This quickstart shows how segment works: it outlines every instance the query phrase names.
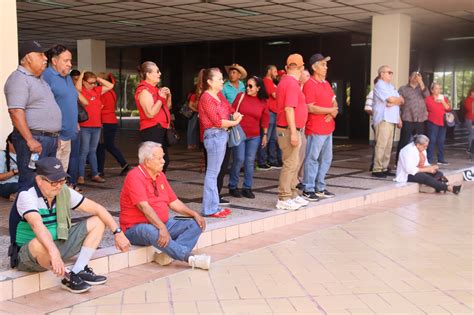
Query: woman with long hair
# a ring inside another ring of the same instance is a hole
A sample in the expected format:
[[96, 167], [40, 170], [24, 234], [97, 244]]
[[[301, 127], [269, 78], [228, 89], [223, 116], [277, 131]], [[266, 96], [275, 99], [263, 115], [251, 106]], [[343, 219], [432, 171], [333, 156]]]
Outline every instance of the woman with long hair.
[[[252, 191], [255, 158], [258, 148], [266, 146], [268, 137], [269, 113], [266, 102], [268, 96], [262, 79], [256, 76], [252, 76], [247, 80], [246, 87], [246, 93], [239, 93], [235, 99], [232, 105], [234, 109], [239, 111], [244, 117], [241, 122], [241, 126], [246, 136], [246, 140], [242, 141], [239, 145], [232, 148], [232, 154], [233, 160], [230, 172], [229, 189], [230, 195], [237, 198], [244, 197], [254, 199], [255, 197]], [[244, 165], [244, 179], [242, 189], [238, 189], [239, 176], [242, 165]], [[263, 136], [260, 138], [260, 128], [263, 128]]]
[[223, 79], [222, 72], [217, 68], [210, 68], [203, 71], [200, 80], [204, 91], [200, 97], [198, 106], [202, 137], [207, 154], [207, 165], [204, 183], [204, 187], [202, 207], [202, 214], [206, 216], [221, 218], [228, 216], [231, 212], [230, 209], [219, 209], [219, 196], [217, 186], [217, 178], [225, 155], [228, 139], [228, 134], [227, 129], [240, 123], [242, 116], [239, 112], [234, 113], [234, 120], [230, 120], [230, 114], [234, 112], [232, 108], [221, 92], [223, 87]]
[[4, 198], [9, 198], [13, 202], [18, 190], [18, 168], [16, 162], [16, 153], [12, 141], [12, 134], [9, 134], [6, 140], [6, 146], [4, 151], [0, 151], [0, 196]]
[[171, 118], [170, 110], [172, 105], [172, 96], [169, 88], [165, 87], [158, 88], [158, 85], [161, 81], [161, 73], [158, 67], [154, 62], [146, 61], [141, 64], [138, 69], [141, 80], [135, 92], [135, 100], [140, 116], [140, 134], [142, 142], [151, 141], [161, 144], [165, 154], [165, 164], [162, 171], [165, 173], [170, 162], [170, 158], [168, 152], [168, 144], [166, 138], [166, 130], [170, 128]]

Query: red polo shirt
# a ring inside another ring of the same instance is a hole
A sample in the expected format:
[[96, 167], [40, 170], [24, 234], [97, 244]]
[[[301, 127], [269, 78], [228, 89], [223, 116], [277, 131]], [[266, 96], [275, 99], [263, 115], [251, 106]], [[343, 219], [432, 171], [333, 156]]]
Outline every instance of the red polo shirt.
[[155, 211], [162, 222], [166, 223], [168, 219], [168, 205], [177, 199], [176, 195], [173, 191], [168, 182], [164, 173], [159, 173], [154, 182], [142, 164], [128, 172], [128, 174], [123, 185], [120, 197], [120, 224], [121, 228], [124, 232], [129, 228], [137, 224], [144, 223], [150, 223], [143, 213], [137, 206], [140, 202], [147, 201]]
[[268, 108], [271, 112], [276, 113], [277, 111], [276, 102], [276, 98], [273, 98], [272, 93], [276, 93], [277, 87], [271, 78], [265, 77], [264, 79], [263, 77], [263, 82], [268, 95], [267, 104]]
[[305, 97], [301, 90], [298, 80], [292, 76], [288, 75], [284, 75], [281, 80], [277, 87], [277, 126], [282, 126], [287, 127], [288, 125], [286, 118], [285, 107], [293, 107], [295, 115], [295, 122], [296, 128], [304, 128], [305, 126], [308, 114]]
[[88, 114], [88, 120], [79, 124], [82, 127], [102, 127], [101, 117], [102, 103], [101, 99], [102, 91], [103, 86], [97, 86], [90, 90], [88, 90], [83, 86], [82, 90], [82, 94], [88, 101], [88, 105], [84, 107]]
[[[168, 130], [170, 121], [170, 112], [166, 104], [166, 100], [159, 95], [159, 91], [158, 87], [154, 86], [143, 80], [138, 84], [135, 94], [135, 99], [136, 105], [140, 115], [140, 130], [141, 130], [155, 126], [158, 124], [164, 128]], [[145, 114], [143, 108], [140, 103], [138, 96], [144, 89], [151, 93], [153, 98], [153, 102], [156, 103], [159, 98], [163, 102], [162, 106], [159, 112], [152, 118], [148, 118]]]
[[[426, 96], [425, 101], [428, 113], [428, 121], [429, 121], [436, 125], [441, 126], [445, 126], [444, 121], [444, 115], [447, 111], [444, 108], [443, 104], [435, 101], [434, 97], [431, 95], [427, 97]], [[449, 100], [445, 97], [444, 97], [446, 104]]]
[[[303, 94], [305, 95], [307, 104], [312, 103], [317, 106], [329, 108], [333, 107], [333, 103], [334, 93], [330, 84], [326, 80], [320, 82], [311, 77], [305, 84], [303, 88]], [[329, 135], [335, 130], [335, 123], [334, 119], [328, 122], [325, 121], [326, 114], [317, 114], [309, 113], [305, 131], [306, 136], [315, 134], [320, 135]]]

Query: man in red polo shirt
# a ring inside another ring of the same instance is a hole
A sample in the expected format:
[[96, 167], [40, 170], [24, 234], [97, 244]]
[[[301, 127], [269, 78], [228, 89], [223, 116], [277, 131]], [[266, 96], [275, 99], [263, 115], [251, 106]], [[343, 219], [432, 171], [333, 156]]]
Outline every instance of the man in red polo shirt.
[[[155, 256], [155, 261], [162, 265], [167, 265], [174, 260], [184, 261], [194, 268], [209, 269], [211, 260], [209, 255], [192, 255], [191, 252], [198, 240], [200, 235], [205, 228], [205, 220], [196, 212], [192, 210], [179, 200], [169, 184], [164, 173], [162, 172], [165, 161], [164, 154], [161, 144], [149, 141], [141, 143], [139, 150], [139, 166], [130, 171], [125, 179], [120, 198], [120, 226], [133, 245], [153, 245], [160, 253]], [[179, 216], [168, 218], [168, 208], [184, 216]]]
[[304, 64], [302, 56], [298, 54], [292, 54], [287, 58], [286, 73], [281, 79], [277, 88], [277, 131], [278, 143], [282, 152], [282, 156], [283, 166], [280, 173], [279, 184], [278, 201], [276, 207], [283, 210], [296, 210], [302, 206], [306, 205], [309, 203], [298, 195], [296, 187], [298, 183], [297, 175], [299, 167], [299, 149], [301, 145], [302, 130], [305, 126], [308, 113], [304, 95], [301, 90], [299, 80], [304, 69]]
[[321, 198], [331, 198], [335, 196], [326, 189], [325, 177], [330, 167], [332, 160], [332, 134], [335, 128], [335, 118], [338, 112], [338, 105], [332, 88], [328, 81], [325, 80], [327, 72], [327, 63], [331, 58], [322, 55], [318, 53], [311, 56], [310, 61], [312, 76], [305, 84], [303, 88], [303, 92], [306, 98], [309, 113], [305, 131], [307, 138], [306, 152], [304, 166], [304, 176], [303, 183], [304, 187], [303, 196], [307, 201], [317, 201]]

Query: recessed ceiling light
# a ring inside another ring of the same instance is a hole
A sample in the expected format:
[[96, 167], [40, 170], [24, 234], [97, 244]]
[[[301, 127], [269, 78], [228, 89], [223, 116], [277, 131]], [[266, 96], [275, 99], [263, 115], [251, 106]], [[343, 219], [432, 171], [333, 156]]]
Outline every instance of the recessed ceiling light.
[[269, 42], [266, 44], [270, 46], [281, 45], [288, 45], [291, 43], [288, 41], [271, 41], [273, 42]]
[[244, 9], [231, 9], [227, 11], [230, 11], [236, 13], [237, 13], [242, 16], [256, 16], [261, 14], [258, 12], [248, 10]]

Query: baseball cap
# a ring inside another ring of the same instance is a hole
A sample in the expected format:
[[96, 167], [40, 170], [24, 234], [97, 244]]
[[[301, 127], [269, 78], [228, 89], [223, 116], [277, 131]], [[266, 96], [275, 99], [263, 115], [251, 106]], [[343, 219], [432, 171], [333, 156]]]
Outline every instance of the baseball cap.
[[27, 41], [20, 44], [19, 51], [19, 60], [23, 59], [26, 55], [32, 52], [38, 52], [42, 53], [45, 51], [38, 41]]
[[332, 58], [328, 56], [326, 57], [319, 53], [315, 53], [317, 54], [312, 55], [309, 60], [309, 64], [312, 65], [316, 62], [321, 61], [330, 61], [331, 59]]
[[59, 159], [52, 157], [47, 157], [40, 159], [35, 163], [36, 169], [36, 175], [40, 175], [45, 177], [51, 181], [57, 181], [61, 179], [70, 177], [65, 171]]
[[303, 58], [300, 54], [292, 54], [288, 56], [287, 61], [287, 66], [294, 65], [295, 65], [298, 67], [300, 67], [304, 65]]

